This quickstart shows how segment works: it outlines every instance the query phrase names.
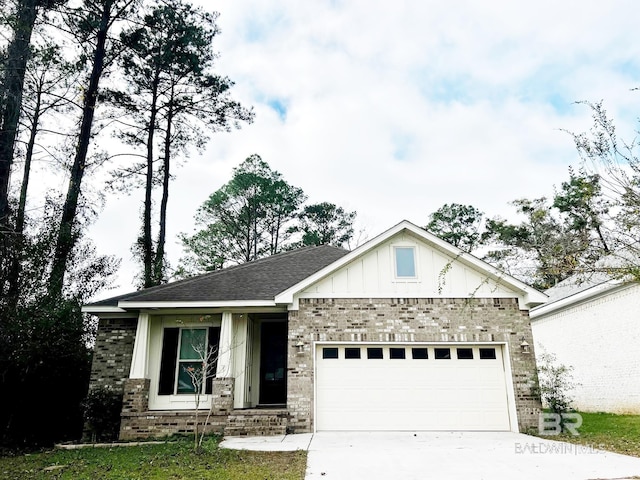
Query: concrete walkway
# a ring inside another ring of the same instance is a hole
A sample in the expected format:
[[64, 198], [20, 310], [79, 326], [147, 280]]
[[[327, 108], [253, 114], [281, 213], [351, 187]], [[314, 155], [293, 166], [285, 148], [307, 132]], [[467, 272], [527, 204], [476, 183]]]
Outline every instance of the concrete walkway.
[[314, 435], [309, 433], [307, 434], [284, 435], [274, 436], [242, 437], [226, 437], [220, 444], [221, 448], [241, 450], [264, 451], [286, 451], [309, 450], [311, 441]]
[[283, 450], [309, 450], [306, 480], [322, 479], [327, 480], [427, 479], [468, 480], [472, 479], [509, 480], [559, 479], [566, 480], [617, 480], [640, 477], [640, 458], [606, 452], [593, 447], [581, 446], [508, 432], [321, 432], [314, 434], [289, 435], [277, 437], [228, 438], [220, 445], [224, 448], [276, 451]]

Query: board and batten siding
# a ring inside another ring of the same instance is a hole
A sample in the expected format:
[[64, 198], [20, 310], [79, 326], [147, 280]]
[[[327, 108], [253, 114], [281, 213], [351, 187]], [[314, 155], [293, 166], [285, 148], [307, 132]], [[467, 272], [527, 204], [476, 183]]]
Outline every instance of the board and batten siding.
[[[391, 298], [399, 297], [408, 298], [459, 298], [478, 297], [511, 298], [517, 295], [482, 272], [478, 272], [455, 258], [436, 249], [408, 233], [405, 233], [392, 238], [347, 264], [333, 273], [299, 292], [297, 298], [315, 298], [330, 297], [337, 298], [360, 297]], [[415, 247], [416, 278], [396, 278], [395, 272], [394, 247]]]

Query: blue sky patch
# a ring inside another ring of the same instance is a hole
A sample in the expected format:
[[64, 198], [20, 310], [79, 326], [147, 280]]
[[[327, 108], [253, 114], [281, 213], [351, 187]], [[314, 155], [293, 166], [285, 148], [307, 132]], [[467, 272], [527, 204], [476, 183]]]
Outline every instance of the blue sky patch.
[[392, 152], [394, 159], [403, 162], [409, 162], [413, 160], [413, 156], [415, 140], [412, 135], [405, 133], [397, 133], [392, 135], [391, 139], [393, 151]]
[[424, 71], [416, 72], [415, 76], [420, 86], [420, 90], [425, 98], [437, 103], [447, 104], [456, 103], [472, 103], [475, 97], [482, 96], [482, 92], [477, 91], [478, 84], [473, 83], [471, 77], [466, 75], [444, 76], [438, 76], [429, 71]]
[[267, 99], [265, 103], [273, 110], [276, 112], [281, 120], [285, 120], [286, 118], [288, 107], [287, 102], [285, 100], [277, 98], [273, 98], [271, 99]]

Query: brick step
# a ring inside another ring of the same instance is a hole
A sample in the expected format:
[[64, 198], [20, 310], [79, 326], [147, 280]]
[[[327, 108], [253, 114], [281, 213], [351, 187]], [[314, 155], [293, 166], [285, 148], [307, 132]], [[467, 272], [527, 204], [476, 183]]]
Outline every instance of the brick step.
[[248, 409], [244, 410], [234, 410], [229, 414], [224, 431], [224, 436], [269, 436], [282, 435], [286, 434], [289, 414], [286, 409]]

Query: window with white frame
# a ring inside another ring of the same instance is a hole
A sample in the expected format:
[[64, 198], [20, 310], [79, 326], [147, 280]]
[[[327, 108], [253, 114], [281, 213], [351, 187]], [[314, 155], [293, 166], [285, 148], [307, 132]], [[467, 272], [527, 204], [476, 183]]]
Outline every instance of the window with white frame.
[[395, 273], [396, 278], [401, 279], [409, 279], [417, 277], [416, 270], [416, 260], [415, 247], [399, 247], [394, 247]]
[[[212, 393], [212, 379], [215, 374], [217, 359], [217, 353], [220, 335], [220, 327], [196, 328], [183, 328], [176, 327], [163, 329], [162, 351], [158, 395], [195, 394], [197, 385], [201, 385], [204, 393]], [[203, 369], [206, 365], [206, 373], [203, 374]]]

